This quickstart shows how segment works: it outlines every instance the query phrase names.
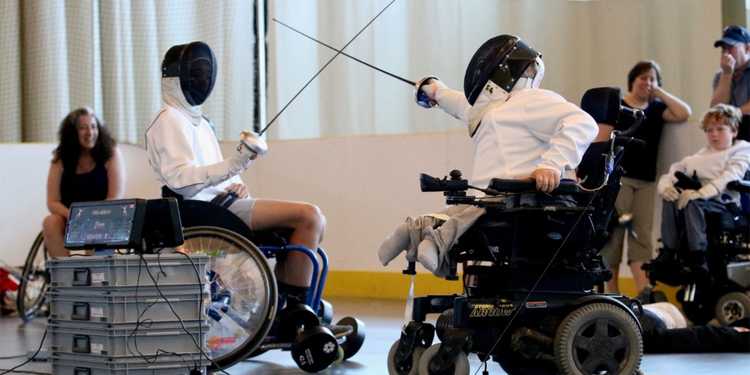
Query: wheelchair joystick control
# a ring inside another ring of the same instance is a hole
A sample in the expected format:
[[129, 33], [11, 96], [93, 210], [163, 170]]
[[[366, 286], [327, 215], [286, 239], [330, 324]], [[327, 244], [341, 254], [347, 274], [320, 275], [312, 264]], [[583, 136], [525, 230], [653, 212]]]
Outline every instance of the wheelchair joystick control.
[[449, 174], [452, 180], [456, 181], [461, 180], [462, 174], [463, 173], [459, 170], [453, 169]]

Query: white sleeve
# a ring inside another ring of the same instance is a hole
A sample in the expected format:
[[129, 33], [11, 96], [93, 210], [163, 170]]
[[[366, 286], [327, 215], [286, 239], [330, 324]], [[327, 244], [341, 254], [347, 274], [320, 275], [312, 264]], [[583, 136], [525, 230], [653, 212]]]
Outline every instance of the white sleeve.
[[468, 111], [471, 107], [468, 102], [463, 92], [445, 87], [439, 87], [435, 93], [435, 100], [440, 108], [455, 118], [468, 123]]
[[750, 165], [750, 143], [742, 141], [738, 141], [738, 144], [733, 146], [729, 157], [721, 174], [717, 177], [711, 180], [710, 183], [717, 189], [719, 193], [723, 193], [726, 189], [727, 183], [737, 180], [742, 180]]
[[558, 110], [563, 110], [566, 112], [559, 121], [557, 127], [549, 141], [550, 147], [541, 157], [542, 161], [538, 167], [543, 168], [556, 170], [562, 173], [566, 170], [572, 170], [576, 168], [580, 162], [585, 152], [598, 133], [598, 126], [592, 117], [580, 109], [569, 103], [559, 104]]
[[244, 156], [239, 153], [218, 163], [204, 166], [194, 165], [195, 154], [186, 135], [182, 130], [178, 119], [176, 119], [166, 111], [162, 111], [159, 116], [164, 116], [156, 121], [148, 130], [146, 136], [146, 145], [151, 166], [169, 188], [183, 196], [190, 197], [195, 195], [207, 187], [218, 184], [240, 173], [250, 165], [250, 154]]

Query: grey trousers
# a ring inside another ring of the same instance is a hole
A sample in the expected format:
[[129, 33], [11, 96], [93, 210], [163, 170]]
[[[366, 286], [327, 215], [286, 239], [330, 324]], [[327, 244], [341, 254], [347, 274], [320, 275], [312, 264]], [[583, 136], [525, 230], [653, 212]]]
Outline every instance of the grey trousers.
[[690, 251], [705, 251], [708, 245], [706, 231], [706, 224], [705, 213], [717, 213], [728, 212], [728, 208], [723, 204], [715, 200], [696, 199], [689, 202], [685, 208], [681, 210], [677, 209], [676, 202], [663, 202], [661, 233], [662, 240], [664, 247], [675, 250], [680, 248], [681, 233], [685, 233], [685, 237], [687, 241], [687, 249]]

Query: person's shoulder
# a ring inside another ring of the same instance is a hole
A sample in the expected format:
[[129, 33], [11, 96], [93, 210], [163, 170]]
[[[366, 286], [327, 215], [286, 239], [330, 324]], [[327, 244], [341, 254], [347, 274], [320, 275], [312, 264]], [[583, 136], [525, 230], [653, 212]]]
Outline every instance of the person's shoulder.
[[568, 101], [558, 93], [551, 90], [545, 89], [528, 89], [529, 94], [550, 100], [559, 101]]
[[174, 124], [181, 122], [181, 115], [178, 110], [168, 105], [164, 105], [157, 113], [145, 131], [148, 133], [154, 129], [167, 125]]
[[736, 151], [737, 152], [741, 152], [745, 153], [750, 152], [750, 142], [743, 140], [736, 140], [732, 146], [731, 149]]

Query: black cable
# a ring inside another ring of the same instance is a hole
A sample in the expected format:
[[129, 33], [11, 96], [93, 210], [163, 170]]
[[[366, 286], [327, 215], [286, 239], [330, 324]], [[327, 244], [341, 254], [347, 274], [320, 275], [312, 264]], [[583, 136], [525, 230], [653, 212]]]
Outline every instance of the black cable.
[[[229, 375], [228, 373], [211, 358], [208, 355], [203, 349], [202, 345], [197, 342], [191, 333], [187, 330], [181, 317], [176, 312], [170, 301], [168, 300], [159, 287], [149, 268], [148, 263], [143, 256], [143, 254], [138, 254], [146, 265], [146, 270], [161, 297], [167, 304], [173, 314], [178, 320], [183, 331], [187, 333], [190, 337], [203, 356], [215, 366], [224, 374]], [[197, 267], [188, 254], [182, 254], [187, 257], [192, 265], [200, 283], [200, 276]], [[201, 297], [199, 304], [202, 311], [202, 299]], [[201, 295], [202, 293], [202, 285], [201, 287]]]
[[1, 355], [0, 360], [4, 360], [13, 359], [24, 357], [28, 355], [28, 353], [24, 353], [26, 354], [20, 354], [8, 356], [2, 356]]
[[32, 356], [30, 357], [26, 360], [18, 365], [17, 365], [10, 369], [6, 370], [3, 371], [5, 372], [0, 373], [0, 375], [16, 372], [15, 370], [25, 365], [33, 360], [38, 355], [42, 348], [47, 335], [48, 329], [49, 328], [46, 328], [40, 341], [39, 346]]
[[[199, 338], [203, 337], [202, 328], [202, 319], [199, 318], [203, 316], [203, 299], [204, 285], [201, 278], [200, 273], [197, 267], [190, 256], [182, 252], [177, 251], [176, 253], [180, 254], [186, 257], [192, 266], [196, 276], [198, 282], [199, 294], [199, 303], [198, 316], [200, 321], [199, 324]], [[223, 373], [224, 370], [213, 362]]]
[[[135, 328], [128, 337], [132, 337], [135, 349], [135, 351], [139, 357], [148, 363], [153, 363], [157, 361], [160, 354], [172, 354], [180, 357], [180, 361], [184, 362], [182, 357], [187, 354], [181, 354], [174, 352], [167, 351], [162, 349], [158, 349], [152, 358], [143, 354], [138, 348], [138, 344], [137, 341], [138, 337], [137, 333], [140, 327], [148, 328], [152, 326], [154, 320], [150, 319], [141, 320], [143, 316], [149, 309], [155, 305], [158, 301], [153, 301], [141, 312], [139, 312]], [[138, 307], [138, 291], [140, 284], [140, 276], [142, 267], [145, 262], [148, 272], [148, 264], [142, 254], [139, 259], [138, 276], [136, 287], [136, 304]], [[152, 279], [154, 286], [158, 288], [158, 282], [162, 274], [163, 275], [167, 275], [160, 262], [160, 253], [157, 260], [160, 270], [156, 280]], [[196, 363], [193, 357], [193, 368], [200, 368], [200, 359]], [[130, 349], [130, 340], [127, 343], [127, 349], [131, 354], [135, 354]], [[170, 303], [164, 295], [160, 293], [161, 297], [165, 302]], [[191, 337], [192, 339], [192, 334], [186, 331]], [[199, 330], [202, 329], [199, 322]], [[184, 324], [182, 327], [185, 330]], [[200, 338], [201, 333], [199, 333]]]
[[[498, 344], [500, 343], [516, 318], [525, 307], [530, 297], [536, 290], [540, 282], [542, 281], [556, 259], [563, 247], [564, 247], [578, 225], [587, 212], [598, 195], [600, 190], [598, 190], [593, 193], [591, 198], [585, 207], [578, 216], [573, 225], [560, 245], [555, 251], [542, 272], [524, 298], [522, 302], [516, 310], [493, 345], [487, 353], [493, 353]], [[479, 367], [474, 373], [474, 375], [478, 374], [482, 367]], [[489, 358], [485, 358], [481, 363], [486, 363]]]
[[45, 372], [41, 372], [26, 370], [22, 370], [4, 369], [0, 368], [0, 371], [7, 371], [2, 374], [11, 373], [25, 374], [42, 375], [53, 375], [53, 374]]

